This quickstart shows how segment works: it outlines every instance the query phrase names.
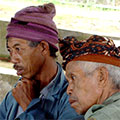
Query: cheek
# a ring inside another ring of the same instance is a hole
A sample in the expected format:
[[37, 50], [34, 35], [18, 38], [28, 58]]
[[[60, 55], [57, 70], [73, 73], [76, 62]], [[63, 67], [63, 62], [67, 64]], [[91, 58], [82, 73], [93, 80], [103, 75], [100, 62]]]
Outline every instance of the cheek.
[[[40, 61], [40, 59], [32, 53], [28, 54], [28, 55], [24, 57], [24, 64], [26, 65], [28, 69], [32, 69], [37, 67], [37, 66]], [[38, 61], [38, 59], [39, 59], [39, 60]]]
[[28, 61], [30, 62], [26, 63], [28, 71], [32, 73], [37, 71], [39, 68], [39, 64], [38, 63], [33, 61]]
[[84, 114], [89, 108], [90, 106], [91, 108], [91, 103], [89, 101], [89, 97], [85, 96], [88, 95], [83, 91], [81, 90], [80, 92], [80, 89], [78, 93], [78, 90], [75, 94], [76, 98], [77, 98], [77, 102], [75, 103], [73, 107], [76, 111], [78, 114]]
[[80, 113], [83, 113], [87, 111], [92, 105], [97, 103], [99, 96], [100, 98], [101, 92], [103, 90], [99, 89], [99, 88], [95, 83], [94, 85], [94, 81], [92, 84], [91, 80], [87, 80], [85, 81], [84, 79], [84, 82], [76, 82], [74, 88], [74, 94], [78, 99], [78, 107], [75, 107], [80, 111], [82, 112]]
[[24, 69], [27, 71], [32, 73], [32, 71], [35, 71], [36, 67], [37, 69], [38, 63], [33, 60], [33, 57], [32, 59], [29, 55], [29, 57], [26, 57], [23, 62], [24, 66]]
[[[84, 104], [86, 109], [90, 108], [92, 105], [97, 104], [97, 102], [101, 95], [101, 90], [99, 88], [96, 88], [92, 86], [90, 87], [89, 85], [88, 87], [86, 86], [86, 88], [84, 90], [81, 90], [81, 92], [79, 93], [79, 97], [82, 97], [80, 99], [83, 103]], [[88, 83], [89, 84], [89, 83]], [[81, 94], [80, 93], [81, 93]], [[81, 95], [81, 96], [80, 96]]]
[[94, 81], [90, 81], [92, 82], [87, 84], [89, 84], [88, 87], [88, 95], [87, 95], [90, 99], [91, 97], [91, 101], [92, 99], [94, 103], [95, 101], [95, 105], [97, 100], [98, 99], [102, 92], [102, 90], [99, 86], [99, 84], [95, 81], [97, 80], [92, 80]]
[[[95, 103], [96, 96], [95, 98], [94, 95], [94, 88], [92, 88], [82, 83], [78, 83], [80, 84], [76, 84], [76, 86], [74, 90], [75, 95], [78, 99], [78, 101], [81, 106], [83, 110], [84, 111], [90, 107], [88, 106], [90, 106], [94, 103]], [[88, 82], [87, 84], [89, 84]]]
[[81, 91], [84, 90], [82, 88], [82, 84], [78, 81], [76, 80], [74, 83], [73, 92], [74, 90], [74, 95], [79, 99], [81, 97], [82, 93]]

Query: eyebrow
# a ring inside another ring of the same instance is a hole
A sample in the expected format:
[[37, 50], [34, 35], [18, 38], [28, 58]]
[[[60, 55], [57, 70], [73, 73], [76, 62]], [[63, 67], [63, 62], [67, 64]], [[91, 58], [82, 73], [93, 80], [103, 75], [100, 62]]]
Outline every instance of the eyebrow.
[[[20, 44], [18, 43], [15, 44], [11, 47], [15, 48], [16, 46], [20, 46]], [[9, 47], [7, 43], [7, 49], [11, 48]]]
[[65, 74], [68, 78], [71, 74], [71, 72], [67, 73]]
[[12, 46], [13, 48], [17, 46], [21, 46], [19, 45], [21, 44], [17, 43]]

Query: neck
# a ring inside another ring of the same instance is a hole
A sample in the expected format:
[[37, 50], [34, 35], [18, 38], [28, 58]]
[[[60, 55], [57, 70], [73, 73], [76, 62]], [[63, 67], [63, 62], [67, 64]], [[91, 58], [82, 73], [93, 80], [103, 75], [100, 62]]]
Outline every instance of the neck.
[[50, 58], [47, 59], [43, 64], [42, 68], [40, 68], [41, 70], [34, 78], [35, 80], [39, 80], [40, 82], [40, 89], [42, 89], [46, 86], [53, 80], [57, 73], [57, 65], [54, 59], [50, 57]]
[[103, 90], [103, 91], [97, 103], [100, 104], [101, 104], [108, 98], [117, 92], [120, 92], [120, 90], [116, 89], [115, 88], [113, 85], [114, 84], [110, 82]]

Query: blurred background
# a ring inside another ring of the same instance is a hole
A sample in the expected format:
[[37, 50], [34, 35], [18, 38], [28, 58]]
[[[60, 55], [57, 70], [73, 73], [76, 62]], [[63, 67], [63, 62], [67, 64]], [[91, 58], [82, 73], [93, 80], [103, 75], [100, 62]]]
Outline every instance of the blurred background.
[[[13, 17], [15, 13], [25, 7], [35, 5], [39, 5], [50, 2], [54, 3], [56, 7], [56, 15], [54, 19], [55, 22], [59, 30], [59, 37], [64, 37], [68, 35], [72, 35], [76, 36], [80, 39], [85, 39], [89, 37], [90, 35], [95, 34], [109, 37], [113, 39], [116, 45], [116, 46], [120, 46], [120, 0], [0, 0], [0, 101], [1, 101], [8, 91], [11, 90], [18, 78], [16, 75], [16, 71], [13, 70], [12, 66], [13, 66], [9, 61], [10, 59], [6, 49], [5, 37], [6, 31], [6, 27], [11, 18], [12, 17]], [[61, 62], [61, 58], [57, 58], [59, 59], [57, 60]]]
[[89, 33], [105, 34], [115, 36], [120, 36], [119, 32], [120, 30], [120, 0], [0, 0], [0, 18], [9, 21], [12, 15], [13, 17], [14, 15], [14, 13], [22, 8], [23, 8], [30, 5], [38, 5], [50, 2], [54, 3], [56, 5], [56, 9], [57, 13], [55, 19], [54, 19], [56, 23], [58, 28], [66, 29], [68, 30], [72, 30]]

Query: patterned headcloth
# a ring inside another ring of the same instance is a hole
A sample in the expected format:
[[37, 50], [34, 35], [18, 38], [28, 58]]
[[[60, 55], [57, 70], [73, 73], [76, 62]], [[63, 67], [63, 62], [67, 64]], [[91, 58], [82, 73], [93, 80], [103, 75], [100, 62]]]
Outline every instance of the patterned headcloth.
[[94, 35], [92, 36], [86, 40], [78, 41], [75, 37], [71, 36], [69, 36], [63, 39], [60, 39], [59, 43], [60, 51], [61, 54], [63, 58], [63, 67], [65, 70], [66, 65], [68, 62], [77, 60], [80, 61], [87, 61], [103, 63], [114, 65], [120, 67], [120, 47], [117, 48], [112, 40], [108, 38], [100, 36]]
[[55, 48], [58, 49], [56, 46], [56, 45], [58, 42], [58, 32], [55, 24], [53, 20], [54, 15], [55, 17], [56, 12], [54, 4], [50, 3], [39, 6], [33, 6], [27, 7], [19, 11], [15, 14], [14, 18], [12, 18], [10, 23], [9, 24], [7, 28], [7, 34], [6, 38], [13, 37], [15, 37], [32, 41], [39, 41], [44, 40], [48, 42], [50, 44]]

